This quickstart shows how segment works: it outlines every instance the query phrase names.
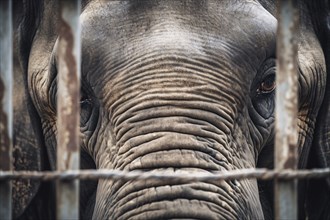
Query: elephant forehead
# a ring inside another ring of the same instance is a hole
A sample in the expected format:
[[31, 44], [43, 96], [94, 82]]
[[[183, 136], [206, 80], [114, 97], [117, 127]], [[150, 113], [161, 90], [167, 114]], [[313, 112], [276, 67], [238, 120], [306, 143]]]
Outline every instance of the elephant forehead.
[[259, 66], [267, 57], [275, 54], [275, 45], [276, 39], [275, 35], [277, 22], [275, 18], [258, 3], [254, 1], [189, 1], [176, 1], [154, 0], [152, 1], [101, 1], [91, 2], [82, 15], [83, 69], [90, 70], [96, 66], [87, 61], [98, 61], [100, 65], [107, 64], [106, 72], [117, 64], [133, 60], [142, 59], [151, 54], [162, 56], [176, 56], [197, 57], [214, 62], [226, 63], [236, 70], [241, 70], [242, 76], [246, 78], [248, 73], [253, 77]]

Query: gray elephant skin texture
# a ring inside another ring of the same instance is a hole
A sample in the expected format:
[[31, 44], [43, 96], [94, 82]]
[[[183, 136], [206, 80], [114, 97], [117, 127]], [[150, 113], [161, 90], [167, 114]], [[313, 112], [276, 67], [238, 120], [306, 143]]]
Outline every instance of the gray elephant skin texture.
[[[157, 171], [186, 173], [224, 171], [251, 168], [274, 168], [274, 118], [276, 83], [276, 46], [277, 16], [275, 0], [128, 0], [124, 1], [82, 0], [81, 23], [81, 60], [80, 125], [81, 169], [115, 169], [129, 171]], [[80, 181], [80, 219], [274, 219], [274, 204], [273, 181], [250, 180], [187, 182], [160, 180], [129, 181], [117, 180]], [[56, 170], [56, 137], [57, 133], [56, 98], [57, 93], [59, 6], [56, 0], [13, 0], [14, 16], [14, 72], [15, 76], [14, 95], [14, 170]], [[330, 167], [330, 13], [328, 0], [300, 0], [298, 4], [301, 24], [297, 35], [299, 78], [298, 93], [299, 169], [320, 168]], [[31, 180], [14, 181], [13, 194], [13, 211], [15, 219], [55, 219], [55, 183]], [[298, 210], [300, 219], [330, 219], [330, 178], [319, 180], [299, 180]]]

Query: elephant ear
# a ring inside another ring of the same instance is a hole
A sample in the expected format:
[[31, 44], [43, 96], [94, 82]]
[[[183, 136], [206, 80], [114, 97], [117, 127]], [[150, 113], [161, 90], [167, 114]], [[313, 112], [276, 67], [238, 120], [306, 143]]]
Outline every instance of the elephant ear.
[[[325, 55], [326, 61], [327, 81], [325, 93], [323, 103], [319, 112], [316, 126], [315, 137], [316, 152], [320, 167], [330, 167], [330, 2], [325, 0], [324, 4], [327, 9], [325, 14], [325, 18], [323, 21], [323, 27], [319, 28], [322, 33], [322, 37], [324, 36], [323, 50]], [[327, 180], [328, 185], [330, 186], [330, 177]]]
[[[13, 105], [14, 114], [13, 135], [13, 146], [14, 170], [19, 171], [27, 170], [40, 171], [48, 169], [49, 165], [42, 135], [40, 119], [33, 105], [28, 91], [26, 74], [29, 50], [32, 40], [37, 28], [38, 23], [33, 13], [38, 10], [37, 4], [30, 4], [26, 1], [21, 0], [13, 1], [13, 28], [14, 32], [13, 67], [14, 74]], [[47, 187], [39, 181], [33, 180], [18, 180], [13, 182], [13, 215], [14, 219], [45, 219], [48, 217], [39, 215], [40, 211], [36, 211], [41, 207], [41, 200], [39, 199], [41, 195], [41, 191], [46, 190]], [[44, 200], [45, 204], [49, 203], [52, 199]], [[25, 16], [30, 13], [29, 17]]]
[[[330, 168], [330, 2], [327, 0], [316, 0], [312, 1], [308, 1], [309, 10], [313, 20], [314, 28], [321, 44], [325, 56], [326, 64], [327, 79], [324, 98], [318, 114], [314, 133], [313, 144], [311, 148], [310, 160], [310, 167], [326, 168]], [[315, 180], [309, 181], [308, 196], [306, 205], [309, 219], [330, 219], [330, 178], [325, 179]]]

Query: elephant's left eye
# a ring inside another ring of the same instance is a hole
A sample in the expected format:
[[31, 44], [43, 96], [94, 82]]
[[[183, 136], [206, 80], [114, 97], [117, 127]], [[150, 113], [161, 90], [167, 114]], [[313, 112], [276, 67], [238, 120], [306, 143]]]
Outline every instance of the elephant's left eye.
[[260, 83], [260, 84], [257, 90], [257, 93], [260, 94], [266, 94], [270, 93], [274, 91], [276, 87], [276, 82], [275, 75], [274, 73], [269, 75]]
[[82, 96], [82, 98], [80, 100], [80, 110], [81, 120], [81, 124], [84, 125], [87, 123], [91, 116], [93, 110], [93, 106], [92, 101], [91, 99], [84, 96]]
[[254, 108], [259, 114], [261, 116], [266, 119], [270, 118], [273, 115], [275, 106], [275, 100], [276, 78], [276, 62], [274, 58], [269, 58], [271, 59], [266, 60], [261, 67], [258, 72], [251, 86], [251, 98], [252, 104]]
[[97, 124], [98, 124], [99, 112], [99, 103], [98, 101], [93, 94], [91, 90], [85, 90], [87, 91], [82, 90], [81, 92], [80, 107], [80, 122], [81, 132], [92, 131], [95, 129]]

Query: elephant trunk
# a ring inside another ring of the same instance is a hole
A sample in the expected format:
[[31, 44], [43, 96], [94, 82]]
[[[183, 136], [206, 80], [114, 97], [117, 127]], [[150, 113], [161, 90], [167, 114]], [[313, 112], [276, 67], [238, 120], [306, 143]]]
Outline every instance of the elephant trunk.
[[[170, 219], [174, 218], [195, 219], [262, 219], [262, 216], [255, 216], [251, 209], [245, 209], [246, 205], [240, 197], [235, 198], [234, 194], [242, 193], [238, 182], [203, 182], [193, 183], [167, 182], [154, 180], [156, 181], [113, 182], [109, 183], [102, 181], [99, 186], [97, 194], [97, 201], [93, 218], [96, 219]], [[240, 196], [244, 197], [244, 193]]]
[[[125, 170], [136, 170], [178, 172], [206, 172], [242, 168], [243, 163], [238, 160], [233, 141], [230, 137], [231, 129], [230, 116], [225, 114], [223, 110], [212, 107], [206, 103], [201, 104], [191, 103], [189, 108], [180, 105], [185, 104], [170, 104], [166, 101], [158, 101], [149, 106], [141, 103], [129, 109], [122, 109], [126, 113], [119, 115], [114, 114], [112, 123], [114, 128], [110, 133], [112, 141], [108, 141], [114, 146], [107, 146], [98, 162], [99, 168], [111, 168]], [[245, 219], [247, 215], [254, 219], [263, 219], [261, 206], [258, 200], [258, 191], [256, 181], [212, 181], [185, 183], [179, 181], [147, 180], [145, 181], [99, 181], [93, 219], [159, 219], [180, 218], [203, 219]], [[211, 112], [202, 109], [198, 106], [213, 108]], [[110, 161], [104, 157], [109, 157], [112, 164], [102, 162]], [[170, 112], [168, 105], [172, 105]]]

